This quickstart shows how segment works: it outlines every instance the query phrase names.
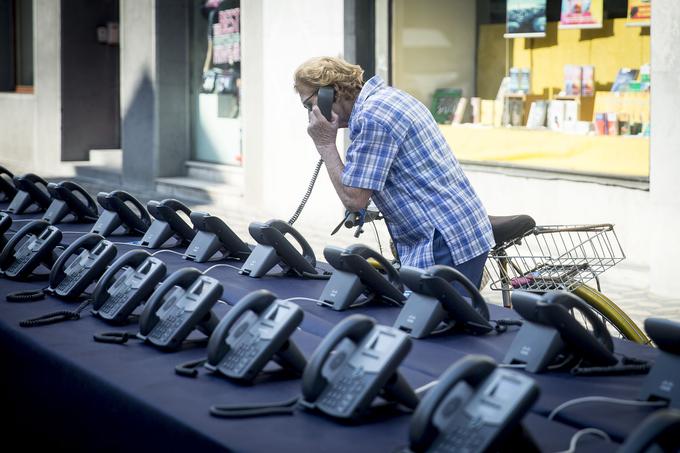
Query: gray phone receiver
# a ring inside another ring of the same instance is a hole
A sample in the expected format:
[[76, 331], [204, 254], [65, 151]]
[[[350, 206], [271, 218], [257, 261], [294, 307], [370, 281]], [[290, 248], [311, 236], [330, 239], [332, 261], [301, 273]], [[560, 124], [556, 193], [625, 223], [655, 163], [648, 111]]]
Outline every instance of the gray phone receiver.
[[317, 105], [324, 116], [329, 122], [332, 121], [332, 105], [334, 101], [335, 95], [335, 89], [331, 86], [325, 86], [319, 88], [317, 96]]

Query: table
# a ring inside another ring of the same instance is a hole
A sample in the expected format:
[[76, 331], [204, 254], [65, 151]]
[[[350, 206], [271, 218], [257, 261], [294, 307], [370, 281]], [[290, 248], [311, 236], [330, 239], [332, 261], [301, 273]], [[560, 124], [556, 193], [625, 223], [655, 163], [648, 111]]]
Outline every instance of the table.
[[[300, 380], [265, 374], [252, 385], [237, 384], [203, 370], [195, 380], [174, 374], [174, 365], [205, 356], [205, 343], [190, 341], [177, 352], [163, 352], [135, 340], [123, 345], [94, 343], [92, 334], [114, 330], [136, 332], [136, 324], [115, 329], [85, 312], [81, 320], [28, 329], [19, 327], [19, 321], [76, 305], [51, 297], [35, 303], [20, 304], [4, 302], [4, 296], [11, 291], [45, 287], [45, 282], [18, 282], [1, 279], [0, 284], [0, 350], [4, 363], [0, 381], [2, 404], [13, 417], [5, 432], [26, 445], [94, 451], [148, 450], [253, 451], [395, 451], [408, 443], [409, 414], [403, 414], [362, 424], [344, 424], [313, 413], [298, 412], [293, 415], [242, 419], [220, 419], [209, 416], [210, 405], [281, 401], [300, 393]], [[567, 409], [551, 422], [545, 416], [560, 403], [580, 396], [595, 395], [635, 399], [644, 376], [574, 377], [565, 372], [533, 375], [541, 388], [541, 396], [523, 423], [543, 451], [567, 450], [571, 436], [586, 425], [604, 429], [619, 443], [651, 412], [650, 408], [586, 404]], [[516, 333], [512, 329], [505, 334], [476, 337], [459, 334], [416, 340], [400, 371], [414, 388], [434, 380], [452, 363], [469, 353], [486, 354], [500, 362]], [[239, 275], [236, 269], [218, 266], [209, 272], [224, 285], [223, 302], [214, 309], [221, 318], [236, 301], [253, 290], [267, 288], [282, 298], [318, 298], [326, 282], [270, 275], [257, 279]], [[306, 313], [302, 324], [292, 338], [308, 358], [325, 334], [341, 319], [358, 311], [373, 317], [381, 323], [391, 325], [397, 317], [398, 308], [377, 305], [336, 312], [306, 300], [295, 300]], [[654, 359], [655, 349], [617, 340], [616, 351], [641, 358]], [[173, 253], [160, 253], [170, 272], [189, 265], [204, 270], [216, 263], [192, 263]], [[579, 443], [579, 451], [611, 449], [612, 445], [586, 435]], [[64, 242], [69, 244], [92, 225], [63, 224]], [[118, 243], [118, 256], [138, 246], [132, 242], [140, 238], [111, 236]], [[518, 317], [513, 311], [490, 305], [492, 319]], [[236, 261], [223, 261], [239, 267]]]

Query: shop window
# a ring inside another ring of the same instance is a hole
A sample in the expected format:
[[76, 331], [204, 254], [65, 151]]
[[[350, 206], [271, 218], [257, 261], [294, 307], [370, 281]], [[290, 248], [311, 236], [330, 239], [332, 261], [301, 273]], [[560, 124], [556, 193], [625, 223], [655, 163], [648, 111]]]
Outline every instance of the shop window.
[[462, 0], [392, 0], [391, 65], [392, 84], [410, 93], [429, 106], [459, 160], [476, 164], [514, 167], [646, 182], [649, 177], [649, 145], [650, 123], [649, 105], [650, 69], [649, 0], [480, 0], [473, 2]]
[[32, 0], [0, 0], [0, 91], [33, 93], [33, 4]]

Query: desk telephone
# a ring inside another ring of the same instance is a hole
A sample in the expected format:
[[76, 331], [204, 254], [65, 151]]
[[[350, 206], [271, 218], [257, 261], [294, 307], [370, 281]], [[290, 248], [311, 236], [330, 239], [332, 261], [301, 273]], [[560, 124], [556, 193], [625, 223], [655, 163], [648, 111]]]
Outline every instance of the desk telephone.
[[[283, 269], [283, 273], [312, 278], [328, 278], [316, 270], [316, 259], [312, 248], [301, 234], [289, 224], [281, 220], [274, 219], [264, 223], [254, 222], [249, 225], [249, 232], [258, 244], [252, 252], [242, 267], [240, 273], [254, 278], [263, 276], [277, 264]], [[302, 248], [302, 254], [297, 250], [284, 235], [290, 234]]]
[[[444, 323], [471, 334], [486, 334], [494, 329], [489, 321], [489, 311], [484, 299], [477, 289], [462, 273], [451, 267], [440, 265], [434, 265], [425, 270], [405, 266], [401, 268], [399, 273], [404, 284], [412, 290], [394, 325], [415, 338], [422, 338], [434, 333], [440, 324]], [[466, 289], [471, 299], [471, 304], [466, 301], [451, 283], [458, 282]]]
[[648, 416], [639, 427], [634, 430], [627, 438], [617, 453], [668, 453], [680, 451], [680, 436], [677, 435], [680, 428], [680, 411], [676, 409], [661, 409]]
[[151, 222], [150, 217], [144, 206], [133, 196], [127, 192], [120, 190], [115, 190], [109, 193], [101, 192], [97, 193], [97, 201], [103, 210], [90, 232], [99, 234], [106, 237], [110, 235], [120, 227], [124, 227], [124, 234], [131, 235], [143, 235], [149, 227]]
[[360, 417], [368, 411], [375, 397], [379, 396], [388, 401], [400, 403], [411, 410], [417, 406], [418, 399], [415, 393], [398, 371], [398, 367], [410, 350], [411, 342], [407, 335], [397, 329], [376, 324], [375, 319], [362, 315], [351, 315], [338, 323], [324, 338], [311, 357], [302, 377], [302, 391], [303, 403], [310, 408], [314, 408], [330, 416], [347, 419]]
[[468, 355], [450, 366], [440, 377], [438, 383], [424, 396], [413, 414], [409, 431], [410, 451], [417, 452], [445, 453], [457, 451], [474, 452], [505, 451], [539, 452], [538, 448], [523, 430], [520, 423], [522, 418], [538, 398], [539, 388], [533, 379], [516, 371], [498, 368], [491, 358], [479, 355]]
[[47, 268], [51, 268], [56, 259], [55, 248], [60, 242], [62, 238], [62, 231], [42, 220], [34, 220], [21, 227], [7, 243], [0, 254], [0, 270], [4, 276], [19, 280], [25, 280], [30, 278], [35, 270], [42, 264]]
[[32, 173], [21, 176], [14, 176], [13, 181], [17, 191], [6, 211], [16, 214], [21, 214], [27, 211], [28, 207], [34, 206], [33, 212], [40, 212], [44, 211], [49, 207], [51, 200], [47, 187], [48, 183], [41, 177]]
[[216, 371], [230, 378], [249, 381], [256, 377], [271, 359], [285, 369], [301, 375], [306, 365], [306, 359], [295, 344], [290, 338], [303, 319], [303, 311], [294, 303], [278, 299], [276, 295], [266, 290], [257, 290], [243, 297], [221, 320], [210, 337], [207, 349], [207, 360], [204, 366], [211, 371]]
[[[613, 343], [607, 328], [589, 306], [575, 295], [561, 291], [551, 291], [543, 295], [520, 291], [512, 291], [512, 306], [526, 321], [515, 338], [502, 362], [511, 364], [518, 363], [526, 363], [526, 371], [537, 373], [544, 371], [559, 363], [564, 366], [582, 359], [592, 366], [611, 366], [617, 364], [618, 360], [613, 354]], [[577, 311], [584, 316], [593, 330], [589, 331], [570, 314], [570, 310]]]
[[183, 268], [170, 275], [153, 293], [145, 305], [140, 317], [138, 338], [146, 341], [162, 349], [176, 349], [195, 328], [209, 336], [218, 323], [218, 319], [212, 309], [222, 293], [223, 287], [216, 279], [202, 274], [197, 268]]
[[3, 202], [12, 200], [16, 194], [16, 189], [14, 185], [13, 180], [14, 175], [10, 171], [4, 167], [0, 165], [0, 202]]
[[152, 256], [145, 250], [136, 249], [128, 252], [123, 255], [112, 264], [101, 277], [96, 286], [92, 298], [92, 313], [105, 321], [114, 324], [122, 324], [127, 322], [135, 309], [146, 301], [158, 284], [166, 276], [166, 265], [160, 260]]
[[6, 246], [7, 240], [5, 237], [5, 233], [9, 230], [12, 224], [12, 219], [10, 215], [6, 213], [0, 212], [0, 251]]
[[667, 401], [672, 408], [680, 409], [680, 323], [666, 319], [656, 318], [649, 318], [644, 321], [645, 330], [657, 346], [660, 352], [642, 386], [639, 399], [644, 400], [660, 400]]
[[[360, 296], [365, 295], [367, 301], [386, 299], [400, 306], [406, 298], [403, 293], [403, 287], [399, 274], [392, 264], [376, 251], [362, 244], [355, 244], [344, 249], [328, 245], [324, 250], [324, 256], [329, 264], [334, 267], [334, 272], [325, 287], [319, 299], [322, 304], [337, 310], [344, 310], [350, 308]], [[386, 275], [383, 275], [367, 261], [370, 257], [379, 263]]]
[[49, 183], [46, 188], [53, 198], [42, 219], [53, 225], [62, 222], [63, 219], [70, 215], [72, 221], [80, 223], [88, 223], [95, 222], [99, 216], [98, 211], [97, 204], [87, 191], [79, 185], [70, 181], [63, 181], [59, 183]]
[[140, 242], [143, 247], [147, 247], [153, 249], [161, 248], [168, 240], [174, 237], [176, 240], [176, 245], [181, 245], [186, 246], [192, 241], [196, 234], [196, 230], [189, 225], [178, 213], [181, 212], [190, 217], [191, 211], [186, 205], [175, 199], [165, 199], [160, 202], [152, 200], [147, 203], [147, 211], [154, 217], [153, 221]]
[[224, 221], [217, 217], [204, 212], [199, 212], [195, 211], [190, 213], [190, 219], [196, 230], [196, 234], [184, 254], [183, 258], [200, 263], [208, 261], [217, 253], [221, 253], [221, 258], [230, 258], [244, 260], [250, 255], [251, 251], [247, 244], [242, 241]]
[[68, 300], [77, 298], [94, 282], [102, 275], [117, 253], [116, 247], [102, 236], [94, 233], [88, 233], [79, 238], [65, 249], [53, 265], [50, 273], [49, 286], [46, 292]]

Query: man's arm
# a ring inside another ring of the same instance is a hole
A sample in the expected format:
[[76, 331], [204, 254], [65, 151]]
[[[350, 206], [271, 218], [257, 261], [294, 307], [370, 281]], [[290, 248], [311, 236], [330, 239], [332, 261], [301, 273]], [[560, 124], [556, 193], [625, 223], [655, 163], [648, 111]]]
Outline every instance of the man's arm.
[[338, 118], [334, 111], [332, 114], [332, 121], [328, 122], [320, 111], [315, 105], [310, 115], [310, 122], [308, 128], [308, 132], [313, 140], [318, 151], [325, 164], [335, 190], [344, 206], [351, 211], [358, 211], [367, 207], [370, 198], [373, 192], [369, 189], [357, 188], [347, 186], [342, 183], [342, 175], [344, 167], [335, 143], [337, 134], [338, 124]]

